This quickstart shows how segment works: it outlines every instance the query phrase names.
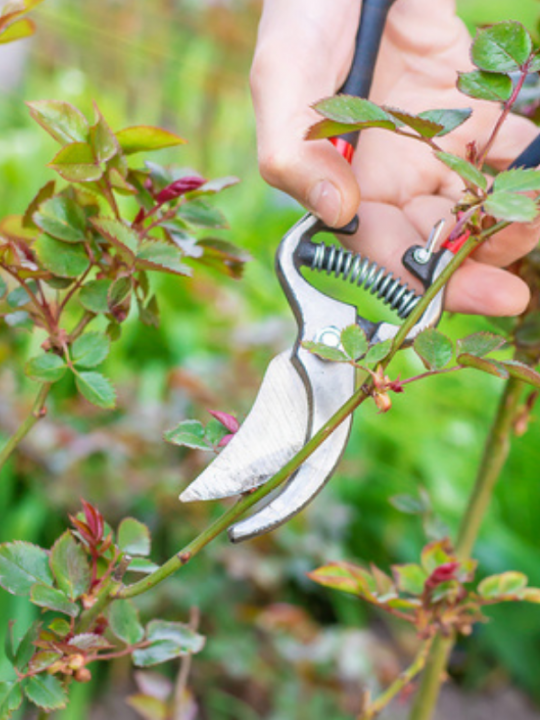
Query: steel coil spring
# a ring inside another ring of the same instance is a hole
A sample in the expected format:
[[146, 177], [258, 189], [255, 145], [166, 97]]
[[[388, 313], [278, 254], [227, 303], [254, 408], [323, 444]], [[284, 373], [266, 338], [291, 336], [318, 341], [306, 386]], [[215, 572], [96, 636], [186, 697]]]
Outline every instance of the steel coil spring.
[[375, 262], [343, 248], [321, 242], [317, 244], [310, 267], [320, 272], [326, 271], [328, 275], [333, 274], [337, 277], [370, 291], [393, 309], [403, 320], [408, 316], [419, 301], [421, 296], [417, 295], [413, 289]]

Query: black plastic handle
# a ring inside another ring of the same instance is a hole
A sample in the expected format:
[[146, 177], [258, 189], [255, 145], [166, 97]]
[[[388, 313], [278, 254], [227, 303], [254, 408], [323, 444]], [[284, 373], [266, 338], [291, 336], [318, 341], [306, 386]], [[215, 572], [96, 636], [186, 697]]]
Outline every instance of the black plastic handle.
[[[363, 0], [359, 27], [356, 38], [355, 52], [349, 74], [344, 84], [339, 93], [351, 95], [367, 99], [371, 88], [376, 62], [388, 12], [395, 0]], [[339, 136], [355, 149], [358, 142], [359, 130]]]

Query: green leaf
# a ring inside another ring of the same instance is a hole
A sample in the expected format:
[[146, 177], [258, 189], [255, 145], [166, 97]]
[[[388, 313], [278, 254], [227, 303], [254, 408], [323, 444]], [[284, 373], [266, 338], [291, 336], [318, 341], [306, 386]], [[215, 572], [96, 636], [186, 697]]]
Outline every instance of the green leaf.
[[129, 571], [132, 572], [144, 574], [149, 574], [160, 568], [157, 564], [151, 561], [141, 557], [134, 557], [130, 562], [128, 568]]
[[366, 599], [373, 600], [377, 589], [376, 582], [369, 572], [362, 568], [347, 562], [333, 562], [319, 568], [307, 574], [309, 578], [321, 585], [362, 597]]
[[58, 587], [73, 601], [89, 590], [91, 575], [90, 569], [86, 553], [81, 545], [74, 537], [71, 531], [67, 530], [56, 540], [51, 550], [50, 564]]
[[103, 117], [96, 104], [94, 104], [96, 119], [95, 124], [91, 127], [89, 132], [90, 142], [94, 155], [98, 162], [106, 162], [116, 155], [120, 148], [119, 144], [114, 134]]
[[40, 634], [41, 624], [38, 620], [30, 625], [30, 626], [19, 641], [15, 654], [14, 665], [21, 671], [25, 669], [36, 650], [35, 642], [37, 641]]
[[230, 243], [217, 238], [204, 238], [198, 242], [198, 247], [203, 249], [203, 255], [195, 261], [219, 272], [235, 279], [241, 278], [245, 264], [251, 257], [244, 251]]
[[128, 155], [140, 152], [147, 152], [175, 146], [182, 144], [186, 142], [183, 138], [173, 133], [158, 127], [146, 126], [134, 126], [121, 130], [115, 134], [123, 152]]
[[129, 600], [115, 600], [110, 606], [108, 612], [109, 627], [113, 634], [128, 645], [132, 645], [141, 641], [144, 636], [144, 629], [139, 620], [138, 612], [134, 604]]
[[116, 392], [110, 380], [98, 372], [89, 371], [76, 374], [76, 384], [79, 391], [88, 401], [97, 406], [106, 409], [114, 409], [116, 405]]
[[521, 592], [526, 588], [528, 581], [527, 576], [520, 572], [514, 571], [509, 571], [501, 574], [493, 575], [486, 578], [479, 584], [477, 589], [480, 596], [486, 599], [496, 599], [502, 596], [509, 595], [516, 595], [519, 597]]
[[392, 566], [392, 570], [397, 587], [402, 591], [415, 596], [422, 595], [425, 582], [428, 576], [419, 564], [413, 564], [400, 565]]
[[[8, 294], [7, 299], [7, 303], [11, 308], [15, 308], [22, 307], [30, 302], [31, 298], [29, 294], [25, 288], [21, 286], [18, 286]], [[31, 291], [35, 293], [37, 287], [34, 281], [32, 281], [27, 285]]]
[[188, 447], [194, 449], [208, 450], [211, 449], [205, 440], [205, 430], [203, 426], [199, 421], [193, 420], [186, 420], [181, 422], [174, 428], [164, 433], [164, 439], [168, 442], [176, 445]]
[[136, 666], [145, 667], [161, 663], [174, 658], [197, 653], [201, 651], [205, 643], [205, 638], [184, 624], [175, 622], [168, 622], [160, 620], [154, 620], [148, 623], [146, 637], [153, 643], [149, 647], [137, 650], [133, 653], [133, 661]]
[[98, 332], [90, 332], [80, 336], [71, 347], [71, 359], [74, 364], [87, 368], [96, 366], [103, 362], [109, 353], [110, 347], [110, 340], [106, 335]]
[[420, 333], [416, 338], [414, 342], [414, 349], [428, 370], [439, 370], [445, 367], [451, 361], [453, 354], [453, 345], [450, 339], [445, 335], [432, 327]]
[[18, 328], [31, 331], [34, 326], [32, 321], [29, 315], [26, 311], [15, 311], [17, 312], [10, 313], [4, 316], [4, 320], [9, 327]]
[[27, 103], [31, 115], [52, 137], [63, 145], [75, 142], [84, 142], [88, 139], [89, 126], [86, 119], [79, 110], [69, 103], [56, 100], [41, 100]]
[[29, 668], [32, 672], [41, 672], [45, 670], [62, 657], [62, 653], [51, 651], [40, 651], [35, 654], [30, 663]]
[[37, 254], [40, 261], [47, 270], [60, 277], [75, 278], [83, 274], [89, 267], [90, 261], [84, 247], [80, 244], [69, 244], [58, 240], [46, 234], [42, 234], [33, 246]]
[[16, 541], [12, 543], [5, 543], [0, 546], [0, 586], [14, 595], [28, 595], [33, 584], [39, 582], [49, 585], [53, 584], [53, 577], [49, 568], [48, 555], [42, 548], [24, 541]]
[[205, 438], [209, 444], [214, 447], [218, 446], [219, 442], [227, 435], [230, 434], [230, 430], [229, 430], [221, 423], [215, 418], [212, 418], [207, 424], [205, 430]]
[[513, 88], [511, 78], [507, 75], [476, 70], [465, 73], [458, 73], [457, 87], [461, 92], [470, 97], [502, 103], [506, 102], [510, 98]]
[[178, 210], [178, 217], [192, 226], [199, 228], [203, 228], [220, 229], [229, 227], [227, 221], [221, 210], [201, 200], [196, 200], [180, 206]]
[[95, 217], [90, 220], [99, 234], [100, 234], [119, 250], [122, 256], [131, 261], [133, 260], [139, 243], [139, 235], [132, 229], [119, 220], [111, 218]]
[[20, 682], [18, 680], [14, 682], [0, 682], [0, 720], [6, 720], [10, 717], [12, 712], [19, 708], [23, 699]]
[[505, 171], [498, 174], [494, 181], [494, 191], [517, 192], [540, 191], [540, 171], [532, 169], [526, 169], [520, 168]]
[[449, 562], [454, 562], [456, 559], [451, 553], [448, 540], [444, 539], [434, 541], [425, 546], [421, 553], [421, 564], [426, 573], [430, 574], [438, 567]]
[[50, 630], [60, 637], [64, 637], [71, 632], [71, 626], [69, 622], [62, 618], [55, 618], [48, 626]]
[[46, 609], [56, 611], [73, 617], [77, 617], [79, 610], [78, 605], [70, 601], [67, 595], [62, 591], [43, 584], [36, 583], [32, 587], [30, 593], [30, 598], [31, 602], [38, 606], [42, 607]]
[[77, 243], [85, 241], [86, 219], [82, 208], [76, 203], [74, 199], [65, 195], [58, 195], [45, 201], [33, 215], [33, 222], [43, 231], [52, 236], [65, 242]]
[[90, 281], [83, 286], [78, 295], [79, 301], [84, 308], [96, 314], [104, 314], [109, 312], [107, 297], [111, 282], [109, 279], [98, 279]]
[[78, 142], [67, 145], [62, 148], [48, 165], [50, 167], [55, 170], [66, 180], [70, 182], [91, 182], [99, 180], [103, 174], [102, 168], [96, 163], [91, 146], [85, 142]]
[[416, 497], [408, 494], [400, 494], [390, 498], [389, 501], [396, 509], [403, 513], [407, 514], [416, 515], [424, 513], [428, 509], [420, 497]]
[[315, 354], [325, 360], [336, 362], [349, 362], [349, 357], [344, 352], [337, 348], [321, 343], [305, 341], [301, 345], [308, 351]]
[[152, 295], [146, 306], [138, 300], [139, 316], [140, 321], [144, 324], [151, 327], [159, 327], [160, 321], [160, 315], [158, 302], [156, 296]]
[[392, 347], [393, 342], [392, 338], [387, 340], [371, 345], [367, 353], [363, 359], [362, 364], [368, 366], [372, 366], [376, 365], [384, 359], [389, 353]]
[[383, 109], [374, 103], [362, 98], [346, 95], [338, 95], [320, 101], [314, 104], [313, 108], [324, 117], [337, 123], [342, 123], [354, 126], [360, 124], [365, 127], [380, 127], [392, 130], [396, 128], [396, 124], [390, 115]]
[[29, 360], [25, 366], [25, 374], [30, 378], [38, 382], [47, 383], [53, 383], [59, 381], [65, 374], [67, 367], [64, 360], [60, 357], [51, 353], [44, 353]]
[[118, 529], [118, 545], [122, 551], [130, 555], [141, 556], [149, 556], [151, 539], [148, 527], [141, 522], [133, 518], [128, 517], [122, 520]]
[[22, 684], [24, 692], [28, 699], [36, 705], [41, 708], [48, 711], [64, 708], [67, 702], [67, 696], [66, 691], [58, 678], [44, 673], [25, 679]]
[[487, 188], [487, 180], [483, 174], [473, 165], [469, 162], [453, 154], [442, 152], [436, 152], [436, 157], [448, 167], [459, 175], [464, 180], [467, 185], [478, 187], [485, 191]]
[[460, 353], [457, 357], [457, 363], [462, 366], [474, 368], [503, 379], [506, 379], [510, 376], [508, 371], [501, 362], [491, 359], [487, 359], [464, 353]]
[[485, 28], [479, 29], [472, 45], [471, 56], [473, 63], [482, 70], [501, 73], [518, 71], [527, 61], [533, 49], [531, 37], [523, 25], [516, 21], [504, 21]]
[[357, 324], [353, 324], [341, 330], [341, 344], [346, 355], [352, 360], [356, 360], [366, 353], [368, 346], [367, 338], [363, 330]]
[[0, 300], [4, 297], [7, 292], [8, 288], [7, 284], [1, 275], [0, 276]]
[[131, 277], [119, 277], [110, 285], [107, 296], [107, 300], [109, 311], [121, 306], [131, 293], [132, 287]]
[[468, 108], [463, 108], [459, 109], [437, 109], [421, 112], [417, 117], [426, 119], [443, 126], [443, 129], [437, 133], [436, 137], [441, 137], [449, 133], [469, 119], [472, 113], [472, 109]]
[[144, 244], [137, 254], [136, 261], [136, 267], [140, 269], [156, 270], [177, 275], [191, 275], [191, 269], [181, 263], [181, 255], [177, 248], [164, 242], [155, 241]]
[[23, 39], [31, 36], [34, 34], [36, 27], [33, 20], [27, 18], [23, 18], [14, 22], [4, 30], [0, 30], [0, 44], [5, 44]]
[[484, 204], [485, 211], [500, 220], [504, 220], [512, 222], [530, 222], [535, 219], [538, 214], [538, 206], [532, 198], [516, 193], [498, 191], [489, 195]]
[[501, 363], [508, 372], [510, 376], [517, 378], [535, 387], [540, 389], [540, 373], [531, 367], [517, 360], [509, 360], [507, 361], [501, 361]]
[[506, 339], [501, 336], [486, 332], [477, 332], [457, 341], [457, 354], [470, 354], [478, 357], [482, 357], [501, 348], [506, 343]]
[[56, 185], [55, 181], [51, 180], [41, 187], [27, 207], [23, 215], [22, 226], [25, 228], [31, 228], [35, 230], [36, 226], [33, 220], [33, 215], [40, 207], [44, 202], [54, 196]]
[[70, 639], [68, 644], [85, 652], [89, 650], [98, 649], [104, 649], [112, 647], [111, 643], [102, 635], [89, 632], [87, 633], [81, 633], [76, 635]]
[[431, 138], [438, 136], [442, 133], [444, 134], [444, 126], [425, 117], [408, 113], [404, 111], [392, 108], [387, 106], [383, 106], [384, 110], [392, 117], [398, 121], [398, 124], [403, 124], [412, 129], [422, 137]]

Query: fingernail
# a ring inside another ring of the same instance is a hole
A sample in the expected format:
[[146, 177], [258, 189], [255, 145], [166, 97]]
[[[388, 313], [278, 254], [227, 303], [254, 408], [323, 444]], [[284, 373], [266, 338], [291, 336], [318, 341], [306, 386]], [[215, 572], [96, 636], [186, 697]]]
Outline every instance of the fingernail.
[[327, 180], [322, 180], [315, 185], [310, 192], [308, 198], [309, 205], [313, 212], [329, 226], [333, 227], [337, 225], [341, 214], [342, 200], [340, 192], [333, 183]]

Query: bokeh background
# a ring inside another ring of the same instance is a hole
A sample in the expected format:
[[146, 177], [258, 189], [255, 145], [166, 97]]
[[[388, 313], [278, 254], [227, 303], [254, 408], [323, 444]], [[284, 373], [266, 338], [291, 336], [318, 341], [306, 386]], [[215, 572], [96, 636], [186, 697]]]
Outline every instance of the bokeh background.
[[[0, 48], [0, 216], [22, 212], [36, 190], [53, 175], [45, 166], [55, 153], [55, 143], [29, 117], [23, 101], [52, 97], [73, 102], [89, 116], [95, 99], [114, 129], [131, 124], [158, 124], [181, 133], [190, 143], [155, 159], [195, 169], [208, 178], [236, 174], [242, 182], [216, 199], [231, 223], [222, 235], [249, 251], [252, 257], [240, 282], [200, 270], [193, 279], [158, 278], [162, 309], [160, 328], [147, 328], [130, 318], [106, 365], [119, 390], [119, 409], [109, 414], [79, 399], [67, 380], [56, 387], [49, 418], [38, 425], [7, 468], [0, 487], [0, 541], [23, 539], [49, 547], [82, 497], [98, 505], [113, 526], [125, 515], [137, 516], [152, 528], [157, 563], [174, 553], [220, 512], [220, 505], [183, 507], [175, 498], [211, 457], [166, 446], [161, 433], [183, 418], [208, 419], [208, 407], [246, 416], [267, 362], [294, 337], [294, 324], [273, 272], [273, 253], [284, 231], [299, 217], [300, 209], [287, 197], [266, 187], [258, 175], [248, 77], [260, 6], [258, 0], [93, 0], [47, 0], [34, 14], [39, 30], [34, 40]], [[304, 573], [326, 561], [344, 559], [382, 564], [413, 561], [430, 533], [456, 529], [501, 389], [497, 379], [471, 372], [422, 382], [395, 398], [393, 411], [382, 417], [366, 405], [358, 415], [344, 461], [323, 495], [295, 520], [272, 535], [235, 548], [220, 538], [179, 574], [137, 602], [143, 616], [186, 620], [193, 605], [199, 608], [208, 646], [194, 661], [191, 682], [202, 720], [345, 720], [353, 716], [363, 687], [375, 692], [395, 676], [414, 651], [415, 639], [408, 629], [377, 614], [351, 598], [315, 586]], [[452, 684], [445, 692], [440, 717], [540, 718], [540, 610], [535, 606], [505, 606], [489, 611], [490, 620], [456, 648], [451, 665]], [[528, 434], [516, 440], [476, 550], [482, 575], [516, 568], [540, 585], [540, 450], [538, 426], [534, 421]], [[27, 410], [35, 389], [19, 370], [37, 343], [28, 333], [0, 328], [0, 435], [6, 437]], [[96, 670], [92, 684], [73, 686], [71, 706], [57, 718], [139, 717], [123, 701], [134, 689], [129, 662], [119, 661], [106, 670]], [[536, 38], [540, 4], [535, 0], [460, 0], [459, 9], [468, 26], [509, 18], [523, 21]], [[25, 626], [37, 609], [0, 592], [0, 635], [11, 618]], [[396, 495], [428, 495], [434, 511], [428, 519], [402, 513], [391, 501]], [[446, 317], [442, 328], [454, 338], [493, 327], [483, 318]], [[407, 351], [399, 360], [401, 373], [410, 374], [419, 364]], [[360, 308], [374, 317], [380, 309], [364, 297]], [[403, 709], [398, 702], [386, 717], [401, 717]]]

